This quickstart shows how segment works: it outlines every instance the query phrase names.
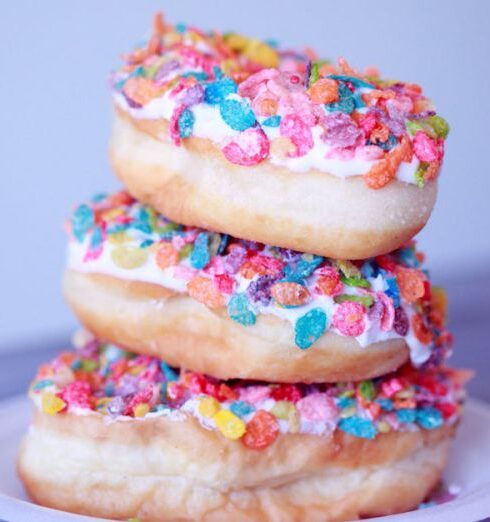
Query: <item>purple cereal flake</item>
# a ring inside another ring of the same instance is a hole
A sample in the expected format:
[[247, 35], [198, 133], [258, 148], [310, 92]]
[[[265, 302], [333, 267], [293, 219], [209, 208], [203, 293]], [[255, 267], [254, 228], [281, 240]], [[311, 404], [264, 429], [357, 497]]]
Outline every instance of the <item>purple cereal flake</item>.
[[324, 129], [325, 129], [322, 138], [326, 144], [335, 147], [349, 147], [354, 146], [361, 135], [362, 137], [362, 131], [355, 123], [349, 115], [341, 112], [334, 112], [324, 116], [322, 121]]
[[140, 108], [143, 106], [139, 103], [138, 103], [129, 97], [123, 92], [125, 91], [121, 91], [122, 94], [127, 102], [129, 107], [132, 108]]
[[196, 84], [185, 91], [180, 101], [186, 106], [190, 106], [198, 104], [202, 102], [204, 98], [204, 89], [200, 84]]
[[413, 114], [409, 116], [409, 119], [412, 120], [416, 120], [423, 119], [436, 115], [436, 111], [432, 110], [425, 110], [427, 111], [423, 111], [417, 114]]
[[154, 77], [154, 80], [157, 84], [163, 81], [168, 74], [173, 71], [179, 68], [179, 64], [177, 60], [172, 60], [163, 64], [160, 68], [156, 73]]
[[279, 248], [278, 250], [281, 256], [281, 259], [288, 264], [293, 263], [291, 264], [296, 264], [301, 258], [302, 254], [301, 253], [291, 249], [283, 248]]
[[268, 275], [264, 275], [251, 282], [247, 288], [246, 293], [250, 300], [255, 303], [259, 303], [266, 306], [270, 303], [271, 297], [270, 289], [276, 280], [275, 276]]
[[99, 347], [99, 342], [95, 339], [91, 339], [93, 340], [89, 341], [81, 347], [79, 349], [80, 356], [87, 359], [93, 359], [97, 358], [97, 354]]
[[409, 326], [409, 322], [408, 317], [404, 309], [401, 306], [395, 309], [395, 316], [394, 320], [393, 327], [396, 333], [401, 336], [406, 336], [408, 332]]
[[229, 274], [235, 274], [238, 270], [243, 262], [246, 255], [246, 249], [237, 245], [229, 254], [225, 256], [223, 261], [224, 267], [225, 272]]
[[127, 374], [124, 374], [121, 378], [118, 383], [117, 390], [118, 395], [127, 396], [136, 393], [139, 389], [140, 382], [138, 377]]
[[106, 409], [110, 416], [117, 416], [122, 415], [122, 414], [125, 409], [125, 401], [122, 396], [118, 396], [114, 398], [107, 404], [107, 405]]

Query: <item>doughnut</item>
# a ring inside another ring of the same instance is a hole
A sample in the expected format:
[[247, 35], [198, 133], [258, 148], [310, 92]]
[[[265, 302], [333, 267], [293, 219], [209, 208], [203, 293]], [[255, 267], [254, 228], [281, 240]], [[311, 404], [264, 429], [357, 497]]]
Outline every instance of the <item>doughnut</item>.
[[446, 299], [441, 289], [431, 286], [426, 272], [422, 270], [423, 257], [411, 243], [391, 254], [360, 261], [336, 260], [257, 243], [174, 223], [122, 191], [108, 196], [101, 195], [75, 208], [66, 226], [69, 236], [67, 271], [64, 280], [65, 297], [81, 322], [98, 337], [136, 352], [161, 358], [173, 365], [212, 375], [222, 379], [238, 378], [280, 382], [333, 382], [365, 379], [391, 372], [410, 359], [415, 366], [441, 363], [450, 345], [451, 337], [445, 328]]
[[436, 200], [437, 179], [444, 155], [444, 142], [450, 128], [416, 84], [381, 79], [375, 70], [354, 71], [342, 57], [336, 65], [319, 59], [312, 50], [301, 52], [279, 49], [263, 42], [234, 33], [204, 32], [192, 27], [168, 25], [157, 14], [151, 38], [123, 57], [123, 65], [109, 77], [115, 116], [109, 154], [114, 171], [132, 195], [177, 222], [283, 247], [333, 258], [361, 259], [387, 253], [400, 247], [425, 226]]
[[44, 506], [100, 517], [125, 520], [133, 516], [144, 522], [168, 520], [312, 521], [343, 520], [400, 512], [415, 508], [438, 483], [462, 408], [466, 373], [444, 367], [416, 371], [408, 365], [397, 372], [377, 379], [345, 384], [287, 385], [236, 380], [222, 381], [198, 373], [175, 370], [159, 359], [127, 352], [113, 345], [101, 343], [83, 331], [76, 336], [77, 351], [64, 352], [40, 369], [29, 391], [35, 405], [34, 420], [22, 444], [17, 467], [30, 497]]

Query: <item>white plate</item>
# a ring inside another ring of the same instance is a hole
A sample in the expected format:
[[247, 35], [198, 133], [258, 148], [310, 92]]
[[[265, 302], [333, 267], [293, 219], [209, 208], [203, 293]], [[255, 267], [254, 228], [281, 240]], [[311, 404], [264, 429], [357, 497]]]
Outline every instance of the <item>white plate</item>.
[[[450, 462], [445, 474], [446, 483], [460, 487], [461, 491], [457, 498], [446, 503], [404, 514], [378, 518], [370, 520], [389, 521], [471, 522], [481, 520], [490, 515], [490, 405], [473, 399], [468, 401], [463, 421], [453, 446]], [[15, 471], [15, 458], [19, 442], [29, 423], [31, 412], [31, 405], [26, 397], [19, 397], [0, 403], [0, 521], [17, 522], [32, 520], [39, 522], [84, 521], [94, 521], [94, 518], [70, 514], [41, 507], [29, 502]]]

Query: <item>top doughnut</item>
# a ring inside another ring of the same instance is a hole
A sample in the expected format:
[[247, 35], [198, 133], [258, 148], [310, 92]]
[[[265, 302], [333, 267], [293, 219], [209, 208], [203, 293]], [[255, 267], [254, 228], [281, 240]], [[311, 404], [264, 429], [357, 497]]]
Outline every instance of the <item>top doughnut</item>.
[[175, 26], [165, 24], [161, 15], [155, 15], [152, 36], [123, 57], [124, 65], [110, 76], [115, 117], [109, 156], [116, 173], [131, 194], [177, 222], [227, 233], [244, 238], [329, 257], [357, 259], [383, 254], [399, 247], [419, 231], [428, 220], [436, 198], [437, 177], [443, 158], [448, 125], [437, 113], [418, 85], [381, 79], [373, 68], [362, 73], [352, 69], [342, 57], [337, 65], [318, 58], [313, 51], [298, 52], [277, 49], [276, 45], [232, 33], [206, 32], [179, 24]]

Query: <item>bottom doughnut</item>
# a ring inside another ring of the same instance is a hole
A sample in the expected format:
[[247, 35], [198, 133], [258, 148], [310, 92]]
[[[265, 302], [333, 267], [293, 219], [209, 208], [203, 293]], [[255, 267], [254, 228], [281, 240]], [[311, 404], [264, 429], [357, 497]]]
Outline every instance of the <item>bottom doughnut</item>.
[[417, 506], [438, 483], [447, 458], [452, 428], [445, 427], [429, 432], [387, 433], [374, 441], [367, 441], [343, 434], [324, 440], [314, 435], [287, 435], [260, 454], [247, 449], [235, 441], [224, 439], [215, 432], [203, 430], [195, 420], [169, 421], [162, 418], [140, 421], [105, 423], [102, 417], [70, 415], [51, 417], [38, 413], [20, 452], [19, 472], [30, 497], [40, 504], [58, 509], [100, 517], [125, 520], [134, 516], [143, 521], [175, 521], [192, 520], [215, 521], [335, 521], [407, 511]]
[[156, 358], [133, 354], [81, 334], [76, 352], [63, 352], [50, 363], [42, 365], [29, 391], [36, 407], [34, 419], [20, 449], [17, 469], [31, 499], [45, 506], [100, 517], [125, 520], [136, 516], [141, 522], [198, 520], [207, 521], [300, 521], [351, 520], [355, 518], [395, 513], [414, 509], [439, 482], [462, 407], [465, 373], [443, 367], [415, 371], [410, 365], [381, 378], [356, 383], [320, 384], [273, 384], [241, 380], [221, 381], [195, 372], [177, 371]]

